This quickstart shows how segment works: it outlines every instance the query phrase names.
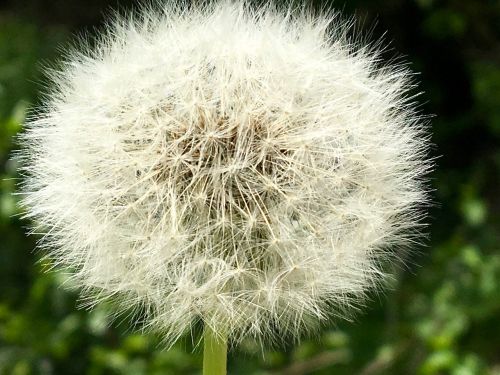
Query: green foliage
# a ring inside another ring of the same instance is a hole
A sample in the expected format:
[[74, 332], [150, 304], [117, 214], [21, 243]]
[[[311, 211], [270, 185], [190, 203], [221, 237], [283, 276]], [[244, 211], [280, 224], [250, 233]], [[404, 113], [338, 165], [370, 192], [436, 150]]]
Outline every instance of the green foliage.
[[[499, 6], [497, 1], [460, 0], [369, 1], [357, 0], [344, 3], [336, 1], [335, 6], [367, 16], [368, 25], [378, 15], [374, 34], [379, 35], [387, 29], [396, 50], [402, 51], [415, 69], [421, 71], [423, 112], [435, 114], [432, 124], [438, 168], [432, 177], [435, 204], [429, 221], [431, 236], [427, 247], [420, 247], [420, 254], [409, 259], [405, 269], [398, 270], [391, 291], [382, 296], [373, 296], [373, 302], [352, 322], [340, 322], [298, 345], [263, 352], [251, 341], [230, 355], [228, 367], [235, 374], [374, 374], [463, 375], [500, 374], [500, 217], [498, 188], [500, 184], [500, 69], [498, 62]], [[59, 286], [67, 283], [64, 274], [46, 271], [50, 265], [34, 252], [36, 237], [25, 237], [25, 222], [20, 219], [14, 192], [17, 166], [8, 158], [15, 145], [15, 134], [20, 131], [28, 109], [39, 102], [37, 94], [44, 84], [39, 68], [45, 61], [52, 62], [68, 40], [71, 28], [80, 25], [78, 15], [72, 14], [70, 24], [65, 24], [48, 10], [41, 12], [38, 25], [31, 22], [35, 14], [28, 11], [15, 16], [6, 9], [0, 12], [0, 374], [90, 374], [198, 374], [201, 367], [198, 334], [187, 337], [169, 351], [162, 350], [160, 338], [132, 331], [126, 317], [112, 324], [103, 306], [90, 311], [78, 309], [77, 294]], [[81, 15], [82, 22], [90, 23], [106, 8], [91, 7], [94, 16]], [[67, 5], [50, 5], [59, 16]], [[33, 1], [29, 9], [40, 10], [41, 2]]]

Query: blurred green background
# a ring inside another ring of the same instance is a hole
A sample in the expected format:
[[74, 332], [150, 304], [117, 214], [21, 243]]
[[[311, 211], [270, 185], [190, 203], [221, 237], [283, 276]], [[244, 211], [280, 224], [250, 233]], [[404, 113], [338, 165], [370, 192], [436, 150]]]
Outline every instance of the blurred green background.
[[[247, 344], [229, 356], [230, 374], [391, 374], [452, 375], [500, 374], [500, 6], [500, 2], [492, 0], [384, 0], [337, 0], [334, 5], [346, 14], [355, 14], [363, 20], [362, 28], [371, 30], [375, 38], [388, 31], [384, 38], [391, 43], [390, 58], [397, 50], [419, 73], [422, 108], [423, 113], [436, 115], [432, 122], [434, 156], [439, 156], [437, 169], [432, 175], [435, 206], [431, 209], [429, 246], [419, 248], [406, 269], [398, 270], [390, 291], [374, 297], [367, 309], [352, 322], [338, 322], [337, 326], [325, 329], [319, 336], [281, 350], [259, 352], [259, 348]], [[77, 296], [58, 286], [65, 275], [45, 272], [34, 249], [36, 238], [24, 236], [27, 223], [18, 219], [15, 192], [16, 165], [8, 158], [15, 146], [14, 135], [22, 129], [27, 110], [38, 104], [44, 87], [41, 66], [54, 63], [76, 34], [94, 33], [102, 24], [110, 8], [133, 9], [138, 2], [86, 0], [18, 0], [2, 1], [0, 12], [0, 375], [65, 374], [198, 374], [201, 363], [200, 350], [187, 338], [168, 351], [162, 350], [159, 338], [135, 333], [125, 319], [110, 325], [102, 308], [89, 312], [78, 309]], [[314, 6], [323, 6], [327, 2], [315, 1]]]

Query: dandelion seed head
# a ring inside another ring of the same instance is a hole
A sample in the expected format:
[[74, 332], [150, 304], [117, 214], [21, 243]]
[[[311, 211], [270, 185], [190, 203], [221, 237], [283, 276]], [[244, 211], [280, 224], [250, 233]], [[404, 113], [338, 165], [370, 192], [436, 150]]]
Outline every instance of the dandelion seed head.
[[70, 54], [63, 68], [51, 73], [53, 84], [43, 111], [33, 116], [21, 138], [23, 147], [18, 156], [24, 165], [23, 205], [44, 236], [41, 244], [57, 267], [70, 270], [89, 306], [111, 298], [124, 308], [138, 307], [147, 326], [163, 333], [167, 343], [172, 343], [200, 320], [237, 342], [248, 335], [266, 341], [298, 336], [333, 317], [347, 317], [385, 277], [385, 264], [418, 239], [427, 195], [424, 177], [431, 165], [427, 159], [428, 134], [407, 93], [412, 86], [411, 73], [402, 65], [382, 66], [378, 50], [350, 38], [351, 24], [332, 14], [325, 16], [281, 11], [270, 6], [255, 10], [243, 4], [220, 2], [187, 11], [176, 8], [144, 11], [138, 18], [117, 20], [92, 48]]

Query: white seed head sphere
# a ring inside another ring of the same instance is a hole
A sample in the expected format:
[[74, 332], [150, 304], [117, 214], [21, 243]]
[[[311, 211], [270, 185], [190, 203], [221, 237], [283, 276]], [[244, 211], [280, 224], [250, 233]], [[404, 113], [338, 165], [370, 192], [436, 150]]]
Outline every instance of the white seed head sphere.
[[32, 116], [21, 139], [23, 146], [19, 156], [24, 166], [23, 204], [44, 237], [41, 243], [57, 266], [69, 270], [91, 305], [110, 297], [125, 309], [137, 307], [145, 324], [161, 332], [171, 344], [199, 320], [236, 341], [249, 335], [262, 340], [297, 336], [336, 314], [345, 317], [385, 275], [384, 264], [414, 240], [423, 216], [421, 208], [427, 199], [425, 177], [430, 165], [426, 157], [429, 143], [427, 133], [408, 96], [410, 72], [402, 65], [382, 66], [376, 47], [368, 47], [347, 37], [353, 28], [336, 17], [284, 12], [270, 6], [256, 10], [242, 4], [221, 2], [196, 9], [145, 10], [138, 18], [117, 20], [92, 48], [70, 54], [62, 70], [51, 73], [54, 85], [41, 112]]

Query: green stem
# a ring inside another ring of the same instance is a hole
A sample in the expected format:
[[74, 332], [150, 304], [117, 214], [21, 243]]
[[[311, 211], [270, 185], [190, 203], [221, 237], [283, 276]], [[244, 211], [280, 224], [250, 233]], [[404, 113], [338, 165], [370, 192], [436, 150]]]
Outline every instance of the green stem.
[[226, 375], [227, 351], [227, 338], [223, 337], [217, 336], [209, 326], [205, 324], [204, 331], [204, 345], [203, 368], [203, 375]]

